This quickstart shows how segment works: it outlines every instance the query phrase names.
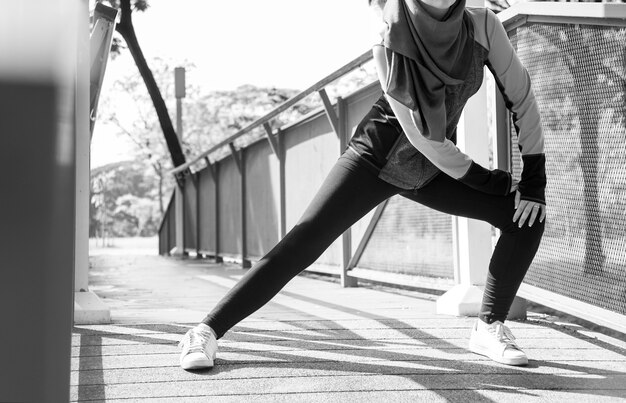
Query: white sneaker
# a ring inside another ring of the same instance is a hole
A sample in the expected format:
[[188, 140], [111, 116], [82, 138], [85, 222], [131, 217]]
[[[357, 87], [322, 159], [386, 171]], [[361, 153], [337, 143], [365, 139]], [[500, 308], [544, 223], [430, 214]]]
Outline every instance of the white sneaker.
[[509, 328], [499, 321], [488, 324], [477, 318], [472, 330], [469, 342], [469, 350], [475, 353], [486, 356], [497, 362], [504, 364], [520, 366], [528, 364], [528, 359], [525, 353], [514, 342], [515, 338]]
[[200, 324], [195, 327], [188, 330], [178, 345], [182, 348], [180, 359], [180, 366], [186, 370], [211, 368], [214, 364], [214, 362], [218, 348], [215, 336], [211, 328], [204, 324]]

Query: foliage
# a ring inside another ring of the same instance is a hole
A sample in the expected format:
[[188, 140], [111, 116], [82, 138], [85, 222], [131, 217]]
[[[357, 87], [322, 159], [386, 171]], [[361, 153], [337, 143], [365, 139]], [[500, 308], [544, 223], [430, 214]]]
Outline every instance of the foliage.
[[[123, 49], [126, 49], [123, 39], [116, 35], [112, 38], [112, 42], [110, 52], [112, 58], [119, 56]], [[146, 11], [150, 6], [147, 0], [135, 0], [132, 6], [132, 10], [142, 12]], [[96, 0], [97, 3], [102, 3], [111, 7], [118, 9], [120, 8], [120, 0]]]
[[[174, 186], [173, 177], [167, 173], [173, 166], [149, 95], [138, 73], [131, 73], [113, 83], [112, 88], [102, 96], [99, 119], [115, 128], [117, 136], [130, 138], [134, 146], [135, 161], [141, 163], [142, 169], [127, 164], [104, 167], [94, 172], [96, 182], [92, 181], [96, 198], [92, 202], [92, 236], [103, 224], [101, 216], [106, 208], [106, 218], [114, 228], [112, 232], [116, 237], [139, 233], [153, 235]], [[194, 157], [248, 125], [298, 93], [298, 90], [271, 88], [260, 88], [250, 85], [244, 85], [234, 90], [215, 91], [203, 93], [200, 88], [188, 81], [183, 106], [183, 127], [181, 145], [187, 158]], [[373, 81], [375, 76], [371, 67], [366, 66], [346, 76], [327, 88], [331, 99], [351, 92]], [[176, 110], [173, 92], [173, 67], [164, 60], [156, 58], [150, 61], [155, 80], [164, 95], [169, 110]], [[322, 106], [319, 97], [314, 94], [280, 115], [270, 123], [274, 129], [295, 121]], [[266, 135], [262, 127], [235, 141], [236, 147], [242, 147]], [[112, 181], [129, 180], [138, 172], [142, 172], [144, 176], [143, 182], [135, 180], [123, 193], [116, 190], [120, 185], [108, 186]], [[152, 186], [150, 192], [132, 190], [133, 186]], [[210, 156], [213, 160], [230, 151], [225, 148]], [[189, 63], [182, 64], [190, 74], [195, 67]], [[111, 224], [115, 218], [120, 223]], [[151, 210], [148, 206], [158, 206]], [[123, 168], [125, 174], [118, 172]]]
[[134, 161], [111, 164], [91, 171], [90, 232], [91, 237], [149, 236], [155, 234], [160, 218], [158, 203], [155, 197], [155, 179], [146, 165], [140, 161]]

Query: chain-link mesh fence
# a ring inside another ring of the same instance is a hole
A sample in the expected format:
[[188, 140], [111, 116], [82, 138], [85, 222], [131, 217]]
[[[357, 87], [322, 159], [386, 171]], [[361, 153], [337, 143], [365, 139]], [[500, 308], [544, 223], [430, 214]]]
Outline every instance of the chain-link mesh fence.
[[[523, 63], [529, 70], [541, 113], [546, 143], [548, 185], [546, 195], [549, 214], [545, 234], [539, 251], [525, 280], [528, 284], [626, 315], [626, 66], [626, 27], [532, 24], [512, 30], [510, 37]], [[521, 160], [518, 150], [515, 130], [511, 129], [513, 146], [512, 169], [519, 176]]]

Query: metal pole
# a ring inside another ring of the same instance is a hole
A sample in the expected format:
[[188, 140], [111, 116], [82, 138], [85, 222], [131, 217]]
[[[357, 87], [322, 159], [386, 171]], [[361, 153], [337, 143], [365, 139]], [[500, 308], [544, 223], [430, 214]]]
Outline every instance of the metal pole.
[[185, 71], [185, 67], [177, 67], [174, 69], [175, 81], [175, 92], [177, 113], [176, 114], [177, 134], [179, 138], [179, 141], [182, 141], [183, 136], [182, 119], [182, 100], [186, 95]]

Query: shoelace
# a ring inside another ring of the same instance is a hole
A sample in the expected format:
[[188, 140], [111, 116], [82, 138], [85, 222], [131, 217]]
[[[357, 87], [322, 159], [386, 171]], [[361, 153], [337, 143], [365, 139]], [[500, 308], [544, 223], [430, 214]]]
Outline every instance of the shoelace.
[[494, 331], [496, 339], [500, 342], [505, 343], [509, 347], [519, 350], [519, 348], [515, 342], [515, 338], [511, 331], [508, 327], [501, 323], [496, 323], [495, 330], [491, 326], [490, 331]]
[[188, 353], [196, 352], [205, 353], [204, 345], [206, 344], [208, 335], [206, 336], [200, 332], [194, 331], [192, 330], [187, 332], [184, 339], [181, 343], [181, 345], [188, 344]]

